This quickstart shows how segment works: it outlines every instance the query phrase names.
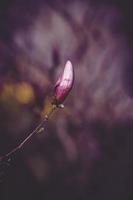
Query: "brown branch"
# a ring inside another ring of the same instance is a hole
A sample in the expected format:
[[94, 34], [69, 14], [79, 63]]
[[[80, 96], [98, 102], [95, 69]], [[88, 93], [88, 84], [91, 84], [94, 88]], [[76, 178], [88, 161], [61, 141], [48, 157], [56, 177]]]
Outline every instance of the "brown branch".
[[44, 126], [48, 121], [48, 120], [57, 107], [58, 106], [53, 105], [51, 109], [47, 115], [45, 115], [45, 116], [41, 121], [37, 127], [24, 139], [20, 144], [8, 153], [3, 156], [0, 157], [0, 161], [5, 160], [3, 159], [7, 159], [12, 156], [20, 150], [21, 150], [24, 145], [35, 135], [38, 133], [42, 132], [44, 130]]

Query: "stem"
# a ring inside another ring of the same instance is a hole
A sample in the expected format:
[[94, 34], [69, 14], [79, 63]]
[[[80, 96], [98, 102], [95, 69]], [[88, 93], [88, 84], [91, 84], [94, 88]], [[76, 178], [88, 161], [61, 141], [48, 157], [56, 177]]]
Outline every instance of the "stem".
[[45, 116], [41, 121], [37, 127], [24, 139], [20, 144], [8, 153], [1, 157], [0, 156], [0, 161], [4, 159], [8, 158], [16, 153], [17, 151], [21, 150], [24, 145], [36, 134], [41, 132], [45, 129], [43, 127], [46, 123], [54, 111], [57, 107], [58, 106], [53, 105], [51, 109], [47, 115], [45, 115]]

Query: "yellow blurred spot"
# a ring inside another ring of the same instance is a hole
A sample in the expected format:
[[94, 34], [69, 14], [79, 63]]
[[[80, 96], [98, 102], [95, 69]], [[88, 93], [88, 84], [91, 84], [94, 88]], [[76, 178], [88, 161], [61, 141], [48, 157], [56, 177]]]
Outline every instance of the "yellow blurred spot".
[[15, 84], [5, 84], [2, 89], [1, 97], [3, 100], [7, 99], [11, 97], [13, 97], [14, 93], [14, 88], [15, 90], [14, 85]]
[[34, 95], [34, 91], [31, 85], [25, 82], [18, 84], [15, 86], [15, 95], [16, 99], [19, 103], [26, 104], [31, 102], [31, 100], [32, 102], [35, 96]]

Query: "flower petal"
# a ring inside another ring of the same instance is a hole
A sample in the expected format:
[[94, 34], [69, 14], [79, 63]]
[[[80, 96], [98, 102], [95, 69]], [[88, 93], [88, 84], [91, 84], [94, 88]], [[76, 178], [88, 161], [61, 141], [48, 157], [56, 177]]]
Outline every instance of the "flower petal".
[[54, 100], [53, 102], [55, 103], [52, 103], [58, 105], [60, 104], [64, 101], [66, 97], [69, 93], [73, 85], [74, 79], [74, 72], [73, 68], [72, 63], [68, 60], [66, 63], [63, 74], [60, 77], [56, 83], [54, 90]]

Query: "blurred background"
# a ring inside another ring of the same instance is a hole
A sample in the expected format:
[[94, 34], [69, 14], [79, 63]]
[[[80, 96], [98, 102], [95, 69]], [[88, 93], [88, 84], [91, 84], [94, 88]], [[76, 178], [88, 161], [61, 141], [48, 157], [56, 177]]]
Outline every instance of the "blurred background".
[[65, 108], [54, 113], [47, 126], [44, 133], [36, 135], [31, 141], [27, 143], [22, 151], [16, 155], [11, 163], [10, 167], [6, 173], [4, 182], [0, 184], [0, 200], [18, 199], [21, 200], [38, 199], [51, 200], [55, 199], [62, 200], [106, 200], [128, 200], [133, 199], [133, 192], [132, 188], [133, 182], [133, 71], [133, 60], [132, 56], [133, 48], [133, 29], [132, 22], [133, 16], [131, 0], [120, 1], [120, 0], [75, 0], [71, 1], [57, 0], [1, 0], [0, 3], [0, 155], [4, 155], [15, 147], [34, 129], [41, 119], [41, 116], [48, 112], [53, 89], [55, 82], [62, 71], [67, 60], [70, 59], [73, 64], [75, 72], [75, 81], [73, 89], [65, 102]]

